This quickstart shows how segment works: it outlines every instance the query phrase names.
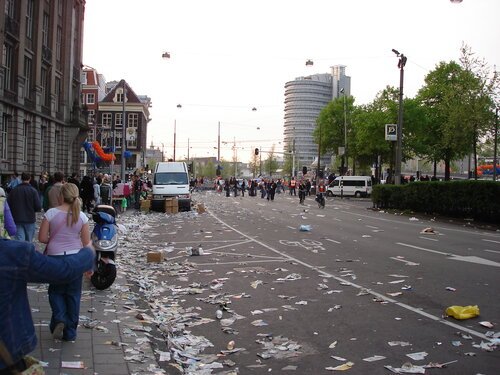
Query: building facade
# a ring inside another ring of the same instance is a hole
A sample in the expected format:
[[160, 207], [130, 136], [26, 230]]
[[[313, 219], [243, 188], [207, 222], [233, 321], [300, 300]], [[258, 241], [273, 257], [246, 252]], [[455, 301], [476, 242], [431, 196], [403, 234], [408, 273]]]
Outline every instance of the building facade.
[[80, 102], [81, 87], [83, 28], [85, 0], [0, 0], [0, 42], [2, 46], [2, 65], [0, 69], [0, 174], [4, 182], [7, 176], [13, 173], [27, 172], [37, 177], [44, 171], [52, 174], [56, 171], [61, 171], [68, 175], [79, 170], [80, 146], [87, 135], [87, 109]]
[[[313, 136], [313, 132], [316, 126], [316, 121], [322, 109], [333, 99], [343, 95], [350, 96], [350, 77], [345, 75], [345, 66], [342, 65], [332, 66], [332, 73], [317, 74], [298, 78], [285, 84], [284, 142], [287, 148], [295, 151], [296, 169], [302, 169], [302, 166], [310, 167], [316, 163], [318, 152], [318, 146], [314, 141]], [[328, 167], [331, 163], [331, 155], [322, 155], [320, 165]]]
[[128, 174], [143, 170], [146, 165], [147, 149], [147, 125], [151, 119], [149, 110], [152, 105], [150, 97], [143, 95], [137, 95], [124, 79], [119, 82], [113, 81], [106, 84], [106, 94], [103, 99], [99, 101], [95, 124], [95, 131], [90, 131], [91, 136], [95, 134], [95, 140], [104, 148], [110, 149], [114, 153], [116, 160], [110, 167], [110, 172], [118, 175], [120, 171]]

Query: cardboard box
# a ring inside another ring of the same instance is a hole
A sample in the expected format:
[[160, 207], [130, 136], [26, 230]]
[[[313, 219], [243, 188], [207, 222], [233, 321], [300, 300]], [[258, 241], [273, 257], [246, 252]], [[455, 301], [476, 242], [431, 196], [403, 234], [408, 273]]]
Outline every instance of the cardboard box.
[[147, 253], [147, 262], [150, 263], [159, 263], [163, 261], [164, 257], [162, 252], [161, 252], [152, 251]]
[[141, 201], [140, 202], [140, 210], [148, 212], [151, 208], [151, 201], [149, 200], [143, 200]]
[[165, 207], [165, 212], [168, 213], [178, 213], [178, 200], [175, 198], [166, 198], [164, 203]]

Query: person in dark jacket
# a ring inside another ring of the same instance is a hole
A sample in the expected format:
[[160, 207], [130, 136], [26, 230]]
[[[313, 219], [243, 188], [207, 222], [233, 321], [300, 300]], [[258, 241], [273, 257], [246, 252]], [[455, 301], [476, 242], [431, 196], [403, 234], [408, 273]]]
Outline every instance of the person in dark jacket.
[[82, 178], [82, 181], [80, 185], [80, 194], [83, 204], [82, 210], [90, 213], [92, 209], [92, 202], [94, 198], [94, 190], [91, 178], [87, 175]]
[[12, 215], [16, 224], [16, 234], [13, 238], [18, 240], [32, 242], [35, 234], [36, 212], [41, 212], [41, 204], [38, 192], [30, 185], [30, 175], [24, 171], [21, 176], [21, 184], [15, 187], [8, 196], [7, 201], [11, 210]]
[[0, 342], [11, 359], [7, 364], [4, 355], [0, 356], [0, 374], [21, 374], [28, 366], [25, 360], [25, 356], [34, 350], [38, 344], [27, 293], [27, 283], [67, 283], [81, 277], [84, 272], [91, 270], [94, 262], [95, 253], [92, 248], [86, 247], [70, 257], [62, 256], [56, 257], [46, 256], [36, 250], [34, 244], [26, 242], [4, 239], [0, 239], [0, 322]]

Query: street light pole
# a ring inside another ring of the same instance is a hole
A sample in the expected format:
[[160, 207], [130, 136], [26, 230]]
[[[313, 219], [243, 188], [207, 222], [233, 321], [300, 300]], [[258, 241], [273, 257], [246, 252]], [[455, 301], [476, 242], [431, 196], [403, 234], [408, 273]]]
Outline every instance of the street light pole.
[[400, 70], [400, 77], [399, 100], [398, 122], [397, 133], [397, 144], [395, 166], [395, 184], [400, 186], [401, 182], [401, 174], [402, 152], [403, 118], [403, 93], [404, 71], [404, 67], [408, 58], [403, 54], [394, 49], [391, 50], [399, 57], [398, 67]]
[[342, 171], [342, 174], [346, 175], [347, 174], [348, 166], [347, 145], [347, 116], [346, 103], [345, 88], [343, 88], [339, 91], [343, 94], [343, 98], [344, 126], [344, 153], [343, 158], [345, 161], [345, 170]]
[[317, 168], [316, 177], [316, 186], [320, 185], [319, 184], [320, 165], [321, 149], [321, 123], [319, 123], [319, 133], [318, 152]]
[[497, 167], [498, 161], [497, 156], [497, 152], [498, 132], [498, 106], [495, 111], [495, 122], [494, 141], [494, 150], [493, 169], [493, 180], [496, 181], [497, 179]]
[[126, 160], [125, 156], [126, 148], [126, 112], [125, 108], [126, 96], [126, 91], [125, 80], [123, 80], [123, 88], [122, 111], [122, 142], [121, 165], [121, 180], [122, 182], [126, 182], [125, 175], [125, 166]]

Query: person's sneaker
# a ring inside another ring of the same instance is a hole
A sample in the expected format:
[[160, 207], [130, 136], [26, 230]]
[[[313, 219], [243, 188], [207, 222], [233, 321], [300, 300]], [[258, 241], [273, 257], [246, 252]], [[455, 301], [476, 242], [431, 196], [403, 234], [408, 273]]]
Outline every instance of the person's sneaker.
[[57, 340], [62, 340], [63, 336], [64, 327], [65, 327], [64, 323], [60, 322], [58, 323], [57, 323], [54, 329], [52, 334], [54, 339]]

